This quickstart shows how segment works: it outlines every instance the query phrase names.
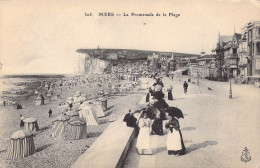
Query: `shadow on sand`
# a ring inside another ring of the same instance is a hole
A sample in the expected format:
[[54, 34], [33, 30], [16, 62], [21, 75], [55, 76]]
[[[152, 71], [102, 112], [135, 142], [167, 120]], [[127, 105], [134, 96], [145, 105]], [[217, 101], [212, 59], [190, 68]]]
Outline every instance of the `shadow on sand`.
[[113, 111], [107, 111], [105, 115], [105, 117], [106, 117], [112, 114]]
[[0, 154], [3, 153], [7, 152], [7, 150], [2, 150], [1, 149]]
[[175, 100], [187, 99], [185, 98], [173, 98], [173, 102]]
[[218, 144], [218, 142], [214, 141], [206, 141], [201, 143], [195, 144], [193, 144], [186, 148], [186, 152], [185, 153], [187, 154], [202, 148], [206, 148], [208, 146], [213, 146]]
[[[153, 154], [157, 154], [162, 152], [167, 151], [167, 147], [165, 146], [166, 147], [155, 148], [157, 149], [152, 149], [153, 153]], [[156, 152], [155, 153], [155, 151], [156, 151]]]
[[51, 146], [53, 144], [47, 144], [43, 145], [35, 150], [35, 153], [40, 152], [45, 149]]
[[39, 132], [41, 132], [41, 133], [45, 131], [50, 128], [52, 127], [50, 126], [44, 126], [46, 127], [39, 128]]
[[182, 131], [191, 131], [197, 129], [194, 127], [185, 127], [180, 130]]
[[111, 110], [114, 106], [111, 106], [107, 108], [107, 111]]
[[88, 138], [92, 138], [97, 137], [102, 133], [98, 132], [91, 132], [89, 133], [88, 134]]

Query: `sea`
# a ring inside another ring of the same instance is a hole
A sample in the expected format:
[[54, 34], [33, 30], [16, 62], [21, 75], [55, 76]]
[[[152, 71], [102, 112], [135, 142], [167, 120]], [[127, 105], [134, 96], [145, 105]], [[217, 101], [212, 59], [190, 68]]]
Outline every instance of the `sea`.
[[28, 74], [25, 74], [21, 75], [5, 75], [1, 76], [0, 81], [0, 97], [2, 100], [5, 99], [14, 98], [12, 97], [28, 95], [32, 92], [34, 93], [35, 89], [40, 86], [43, 82], [47, 82], [64, 78], [67, 75], [57, 74], [32, 74], [34, 75]]

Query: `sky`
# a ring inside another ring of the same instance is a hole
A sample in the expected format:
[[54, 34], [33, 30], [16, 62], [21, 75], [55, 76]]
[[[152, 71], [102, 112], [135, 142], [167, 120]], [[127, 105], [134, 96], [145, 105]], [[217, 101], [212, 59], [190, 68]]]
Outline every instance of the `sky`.
[[[216, 45], [218, 34], [225, 35], [231, 35], [235, 32], [240, 33], [243, 26], [253, 20], [260, 20], [260, 1], [254, 0], [163, 0], [159, 1], [155, 0], [131, 0], [127, 1], [115, 0], [110, 1], [100, 0], [93, 1], [85, 0], [70, 0], [64, 1], [58, 0], [34, 1], [30, 0], [24, 1], [0, 0], [0, 61], [3, 65], [1, 74], [26, 73], [74, 73], [79, 55], [76, 50], [80, 48], [110, 48], [135, 49], [177, 52], [199, 54], [202, 50], [211, 55], [212, 48]], [[172, 13], [181, 14], [178, 18], [166, 16], [162, 16], [158, 17], [154, 16], [98, 16], [99, 12], [128, 13], [133, 12], [137, 14], [148, 13], [167, 13]], [[93, 16], [85, 16], [85, 13], [90, 13], [91, 11]]]

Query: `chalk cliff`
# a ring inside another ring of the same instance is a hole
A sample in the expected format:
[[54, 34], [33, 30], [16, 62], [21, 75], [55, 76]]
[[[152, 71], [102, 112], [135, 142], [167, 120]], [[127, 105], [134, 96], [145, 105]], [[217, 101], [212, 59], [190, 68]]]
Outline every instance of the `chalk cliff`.
[[87, 54], [86, 56], [85, 63], [85, 74], [90, 74], [88, 75], [95, 74], [103, 74], [103, 73], [106, 68], [110, 63], [110, 61], [106, 60], [104, 60], [92, 57]]

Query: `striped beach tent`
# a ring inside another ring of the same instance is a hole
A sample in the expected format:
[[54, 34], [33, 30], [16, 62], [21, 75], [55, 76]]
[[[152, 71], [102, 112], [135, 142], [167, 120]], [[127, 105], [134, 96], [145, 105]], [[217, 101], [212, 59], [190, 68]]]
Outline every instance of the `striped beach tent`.
[[93, 108], [91, 108], [91, 106], [84, 104], [81, 107], [81, 111], [80, 109], [79, 114], [80, 118], [84, 119], [86, 122], [87, 126], [94, 125], [99, 125], [100, 123], [100, 122], [96, 114], [93, 110]]
[[68, 140], [75, 140], [87, 138], [86, 122], [83, 119], [79, 118], [73, 118], [68, 121], [67, 130], [65, 135], [65, 139]]
[[68, 123], [68, 120], [71, 118], [68, 116], [64, 115], [60, 115], [59, 117], [58, 115], [52, 123], [52, 132], [51, 136], [54, 137], [60, 138], [65, 136], [66, 131]]
[[7, 158], [10, 159], [18, 159], [26, 157], [31, 155], [35, 153], [35, 147], [33, 139], [33, 135], [31, 131], [21, 130], [19, 130], [12, 134], [7, 151]]
[[38, 131], [39, 129], [38, 122], [37, 124], [37, 119], [35, 118], [29, 117], [31, 118], [27, 118], [23, 120], [24, 122], [24, 129], [27, 130], [34, 131]]

